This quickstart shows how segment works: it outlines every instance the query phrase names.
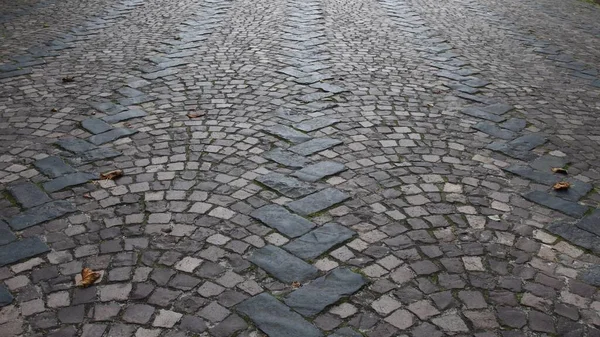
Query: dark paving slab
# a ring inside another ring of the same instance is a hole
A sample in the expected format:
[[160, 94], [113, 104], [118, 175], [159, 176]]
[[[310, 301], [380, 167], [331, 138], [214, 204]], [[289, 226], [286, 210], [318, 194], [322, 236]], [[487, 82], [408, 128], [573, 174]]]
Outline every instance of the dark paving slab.
[[140, 109], [130, 109], [125, 111], [124, 111], [102, 118], [103, 121], [107, 123], [112, 124], [124, 121], [135, 118], [139, 118], [141, 117], [148, 116], [146, 112]]
[[106, 132], [112, 129], [112, 127], [108, 124], [102, 120], [97, 118], [90, 118], [83, 120], [81, 124], [83, 128], [93, 134], [98, 134]]
[[29, 237], [0, 247], [0, 267], [7, 265], [29, 258], [36, 256], [49, 251], [49, 247], [38, 237]]
[[309, 232], [300, 237], [295, 239], [283, 246], [283, 248], [295, 255], [303, 259], [313, 259], [321, 255], [330, 249], [338, 245], [351, 238], [355, 233], [355, 232], [345, 227], [335, 223], [328, 223]]
[[38, 160], [34, 162], [34, 166], [43, 174], [51, 178], [55, 178], [66, 174], [75, 172], [75, 169], [70, 166], [63, 161], [60, 157], [56, 156], [51, 156]]
[[282, 249], [275, 246], [269, 245], [254, 251], [249, 258], [249, 261], [255, 264], [277, 279], [285, 283], [302, 282], [312, 279], [318, 275], [318, 270], [313, 266], [294, 256]]
[[254, 180], [280, 193], [281, 194], [291, 198], [298, 198], [315, 192], [319, 189], [311, 184], [286, 175], [274, 172], [271, 172], [258, 177]]
[[350, 196], [344, 192], [334, 188], [327, 188], [298, 200], [287, 203], [286, 206], [295, 212], [301, 215], [306, 216], [322, 211], [329, 208], [350, 198]]
[[5, 286], [1, 285], [0, 286], [0, 307], [3, 307], [8, 305], [11, 304], [14, 299], [14, 298], [12, 295]]
[[58, 191], [68, 187], [80, 185], [86, 183], [91, 180], [98, 179], [98, 176], [94, 174], [82, 172], [77, 172], [73, 173], [70, 173], [54, 179], [47, 182], [43, 184], [44, 189], [50, 193]]
[[307, 166], [298, 171], [294, 172], [292, 175], [302, 180], [310, 182], [315, 182], [324, 178], [330, 176], [334, 175], [346, 170], [346, 166], [340, 163], [331, 161], [322, 161]]
[[44, 204], [35, 208], [31, 208], [11, 218], [8, 222], [11, 227], [16, 230], [21, 230], [62, 216], [76, 211], [76, 207], [71, 202], [64, 200], [59, 200]]
[[87, 140], [96, 145], [100, 145], [108, 143], [118, 139], [132, 135], [138, 131], [132, 129], [126, 128], [115, 128], [111, 130], [100, 134], [89, 137]]
[[72, 152], [77, 153], [81, 153], [96, 149], [97, 148], [95, 145], [88, 142], [84, 140], [73, 138], [68, 139], [63, 139], [56, 142], [57, 145], [66, 150]]
[[328, 138], [318, 138], [293, 146], [288, 149], [293, 152], [301, 155], [306, 156], [319, 152], [323, 151], [329, 148], [342, 144], [343, 142], [340, 140]]
[[266, 127], [262, 130], [265, 132], [292, 143], [301, 143], [312, 139], [312, 137], [293, 128], [283, 125], [276, 124], [272, 126]]
[[304, 234], [317, 225], [308, 220], [290, 212], [282, 206], [276, 205], [267, 205], [253, 211], [250, 215], [255, 218], [261, 221], [270, 227], [275, 229], [289, 237], [296, 237]]
[[278, 148], [265, 153], [262, 156], [267, 159], [274, 161], [282, 165], [294, 168], [300, 168], [305, 166], [310, 161], [305, 158], [294, 153], [284, 150]]
[[21, 206], [25, 208], [29, 208], [43, 204], [47, 202], [51, 201], [48, 195], [43, 191], [36, 185], [32, 183], [27, 182], [14, 185], [7, 187], [9, 192]]
[[532, 191], [522, 196], [531, 201], [574, 217], [581, 217], [585, 214], [588, 209], [588, 207], [578, 204], [578, 203], [566, 200], [541, 191]]

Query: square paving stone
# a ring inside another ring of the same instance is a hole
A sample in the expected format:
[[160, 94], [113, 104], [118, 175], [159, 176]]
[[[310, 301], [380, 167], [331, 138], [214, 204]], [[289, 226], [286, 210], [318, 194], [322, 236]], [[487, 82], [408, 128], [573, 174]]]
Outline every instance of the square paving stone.
[[329, 161], [322, 161], [307, 166], [298, 171], [294, 172], [292, 175], [302, 180], [311, 182], [315, 182], [325, 177], [331, 176], [346, 170], [345, 165], [337, 162]]
[[89, 137], [87, 140], [96, 145], [100, 145], [111, 142], [117, 139], [129, 136], [136, 133], [137, 131], [132, 129], [126, 128], [115, 128], [111, 130], [104, 133], [99, 134]]
[[19, 204], [25, 208], [29, 208], [40, 205], [47, 202], [52, 201], [47, 194], [34, 184], [28, 182], [15, 185], [8, 187], [9, 192], [16, 200]]
[[312, 137], [306, 134], [287, 126], [277, 124], [277, 125], [270, 126], [263, 129], [263, 131], [292, 143], [301, 143], [312, 139]]
[[327, 188], [298, 200], [287, 203], [286, 206], [295, 212], [301, 215], [306, 216], [316, 213], [329, 208], [350, 198], [349, 195], [335, 188]]
[[5, 286], [1, 285], [0, 286], [0, 307], [3, 307], [8, 305], [12, 303], [13, 299], [14, 299], [12, 295]]
[[253, 211], [250, 215], [264, 223], [270, 227], [275, 229], [289, 237], [296, 237], [304, 234], [316, 226], [315, 224], [308, 220], [290, 212], [282, 206], [273, 204], [274, 205], [267, 205]]
[[574, 217], [582, 217], [588, 209], [588, 207], [579, 204], [575, 202], [568, 201], [549, 194], [541, 191], [532, 191], [522, 196], [526, 199], [544, 206]]
[[297, 198], [316, 192], [317, 188], [308, 183], [298, 180], [298, 179], [274, 172], [269, 173], [258, 177], [254, 180], [290, 198]]
[[330, 273], [307, 284], [288, 295], [284, 301], [289, 306], [297, 312], [305, 316], [313, 316], [319, 313], [328, 306], [335, 303], [343, 297], [350, 296], [361, 288], [367, 281], [359, 274], [353, 272], [345, 268], [337, 268]]
[[294, 125], [295, 128], [306, 132], [310, 132], [332, 125], [339, 122], [339, 120], [334, 118], [326, 117], [318, 117], [316, 118], [312, 118], [308, 120], [298, 123]]
[[296, 154], [282, 149], [277, 148], [263, 154], [264, 158], [274, 161], [279, 164], [293, 168], [301, 168], [305, 166], [309, 161], [305, 158]]
[[143, 117], [147, 115], [148, 114], [144, 111], [140, 109], [130, 109], [116, 114], [115, 115], [107, 116], [103, 118], [104, 122], [111, 124], [117, 123], [123, 121], [135, 118]]
[[9, 225], [16, 230], [21, 230], [59, 217], [77, 211], [76, 207], [71, 202], [64, 200], [59, 200], [44, 204], [40, 206], [30, 209], [15, 216], [9, 220]]
[[0, 267], [8, 265], [25, 259], [30, 258], [49, 251], [49, 247], [38, 237], [29, 237], [0, 247]]
[[335, 223], [329, 223], [313, 230], [283, 246], [284, 249], [297, 256], [303, 259], [313, 259], [321, 255], [333, 247], [351, 238], [355, 233], [355, 232], [345, 227]]
[[94, 134], [98, 134], [103, 133], [109, 131], [112, 127], [108, 124], [102, 120], [97, 118], [89, 118], [87, 119], [86, 119], [81, 122], [81, 126], [91, 133]]
[[320, 337], [324, 335], [318, 329], [299, 315], [270, 295], [262, 293], [243, 302], [237, 306], [237, 311], [248, 317], [254, 322], [257, 327], [269, 336], [285, 336]]
[[72, 152], [76, 153], [80, 153], [96, 149], [96, 146], [84, 140], [73, 138], [68, 139], [62, 139], [56, 142], [57, 145], [66, 150]]
[[591, 233], [593, 233], [599, 236], [600, 236], [600, 210], [596, 209], [592, 214], [588, 215], [575, 224], [577, 225], [576, 226]]
[[70, 166], [63, 161], [60, 157], [54, 156], [51, 156], [38, 160], [32, 164], [42, 173], [47, 176], [51, 178], [55, 178], [66, 174], [75, 172], [75, 169]]
[[341, 140], [328, 138], [318, 138], [290, 147], [289, 150], [298, 154], [306, 156], [316, 153], [341, 144], [343, 143]]
[[50, 193], [54, 192], [59, 191], [67, 187], [80, 185], [86, 183], [91, 180], [99, 178], [94, 174], [82, 172], [76, 172], [74, 173], [67, 174], [49, 181], [43, 184], [44, 189]]
[[249, 261], [257, 265], [264, 270], [277, 279], [285, 283], [289, 284], [296, 281], [301, 282], [311, 279], [317, 276], [318, 272], [317, 268], [292, 255], [280, 248], [270, 245], [264, 247], [254, 251], [249, 258]]

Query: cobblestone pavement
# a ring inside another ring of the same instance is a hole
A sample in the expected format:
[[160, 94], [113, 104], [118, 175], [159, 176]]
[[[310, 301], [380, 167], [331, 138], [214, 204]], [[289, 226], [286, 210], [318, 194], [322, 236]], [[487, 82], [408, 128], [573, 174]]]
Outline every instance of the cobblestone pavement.
[[[104, 0], [98, 1], [0, 0], [0, 237], [0, 336], [170, 337], [191, 336], [381, 337], [416, 336], [600, 336], [600, 169], [600, 7], [575, 0], [329, 0]], [[83, 267], [98, 272], [101, 278], [85, 289], [79, 285]], [[553, 191], [552, 186], [561, 180], [571, 183], [567, 191]], [[101, 174], [122, 169], [123, 177], [105, 180]]]

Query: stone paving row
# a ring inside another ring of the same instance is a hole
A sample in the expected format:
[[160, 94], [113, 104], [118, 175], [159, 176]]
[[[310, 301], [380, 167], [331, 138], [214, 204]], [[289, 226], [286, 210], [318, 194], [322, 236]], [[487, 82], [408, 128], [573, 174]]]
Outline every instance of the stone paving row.
[[[558, 141], [546, 119], [527, 114], [496, 79], [494, 67], [522, 67], [510, 59], [488, 67], [478, 53], [463, 53], [464, 40], [454, 39], [454, 29], [444, 30], [448, 16], [433, 24], [419, 2], [383, 0], [334, 1], [208, 0], [197, 2], [149, 1], [97, 28], [98, 19], [89, 20], [91, 29], [32, 67], [33, 71], [0, 79], [5, 93], [0, 103], [3, 151], [0, 155], [0, 179], [3, 185], [0, 267], [0, 335], [15, 336], [455, 336], [599, 336], [597, 246], [598, 201], [594, 171], [579, 163], [583, 154]], [[74, 283], [83, 266], [102, 272], [102, 279], [87, 289]], [[484, 7], [466, 1], [440, 5], [450, 11], [463, 6], [488, 20]], [[76, 84], [53, 85], [66, 68], [76, 69]], [[551, 60], [537, 59], [551, 70], [541, 73], [549, 78], [566, 72]], [[100, 173], [119, 168], [126, 174], [117, 180], [97, 180]], [[567, 192], [551, 191], [550, 186], [559, 179], [573, 184]], [[51, 118], [40, 117], [38, 104], [58, 108]], [[593, 88], [588, 78], [576, 77], [576, 88]], [[569, 167], [567, 177], [551, 173], [551, 167]], [[573, 92], [552, 99], [568, 101]]]

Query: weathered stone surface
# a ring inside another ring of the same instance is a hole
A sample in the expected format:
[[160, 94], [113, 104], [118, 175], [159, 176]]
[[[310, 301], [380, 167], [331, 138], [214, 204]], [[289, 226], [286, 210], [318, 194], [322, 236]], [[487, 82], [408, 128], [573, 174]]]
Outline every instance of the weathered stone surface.
[[84, 140], [73, 138], [68, 139], [63, 139], [56, 142], [57, 145], [68, 151], [76, 153], [80, 153], [96, 149], [96, 146]]
[[282, 149], [277, 148], [263, 154], [264, 158], [274, 161], [282, 165], [294, 168], [300, 168], [305, 166], [309, 161], [305, 158], [296, 154]]
[[264, 293], [246, 300], [237, 306], [237, 311], [249, 317], [256, 325], [261, 330], [270, 336], [289, 336], [320, 337], [324, 335], [314, 326], [305, 320], [298, 314], [294, 312], [270, 295]]
[[105, 102], [100, 102], [98, 103], [94, 102], [89, 104], [95, 109], [109, 115], [113, 115], [127, 109], [123, 105], [118, 105], [109, 101]]
[[550, 194], [539, 191], [532, 191], [522, 196], [531, 201], [574, 217], [582, 217], [588, 208], [575, 202], [568, 201], [554, 196]]
[[298, 179], [274, 172], [269, 173], [258, 177], [255, 180], [264, 185], [290, 198], [298, 198], [317, 191], [316, 187], [308, 183], [298, 180]]
[[50, 156], [45, 158], [38, 160], [34, 162], [34, 166], [42, 173], [47, 176], [51, 178], [55, 178], [66, 174], [75, 172], [75, 169], [74, 169], [63, 161], [60, 157], [54, 156]]
[[326, 307], [336, 302], [341, 298], [352, 294], [360, 289], [366, 282], [361, 275], [344, 268], [337, 268], [328, 274], [313, 281], [289, 294], [284, 301], [290, 307], [304, 316], [312, 316], [318, 314]]
[[4, 221], [0, 219], [0, 245], [4, 245], [13, 241], [16, 240], [16, 237], [9, 227]]
[[[557, 157], [550, 155], [544, 155], [537, 158], [532, 162], [530, 164], [531, 167], [537, 170], [544, 172], [551, 172], [551, 168], [562, 168], [568, 164], [568, 160], [563, 157]], [[565, 177], [564, 176], [557, 175], [557, 177]]]
[[314, 164], [309, 165], [300, 170], [293, 173], [292, 176], [297, 177], [302, 180], [311, 182], [315, 182], [325, 177], [334, 175], [347, 169], [346, 168], [345, 165], [337, 162], [329, 161], [322, 161]]
[[55, 192], [71, 186], [75, 186], [83, 184], [91, 180], [99, 178], [94, 174], [82, 172], [76, 172], [74, 173], [67, 174], [49, 181], [43, 184], [44, 189], [49, 192]]
[[502, 103], [495, 103], [497, 104], [492, 104], [481, 108], [482, 111], [498, 115], [502, 115], [512, 110], [514, 107], [510, 105]]
[[315, 227], [315, 224], [304, 218], [289, 212], [288, 210], [281, 206], [273, 204], [264, 206], [252, 212], [251, 216], [259, 220], [289, 237], [296, 237], [304, 234], [314, 227]]
[[525, 128], [526, 126], [526, 122], [524, 119], [518, 118], [512, 118], [500, 124], [500, 127], [510, 130], [514, 132], [519, 132]]
[[592, 234], [585, 230], [581, 229], [574, 225], [557, 222], [550, 224], [545, 227], [548, 231], [565, 239], [575, 244], [584, 248], [589, 249], [593, 251], [597, 254], [600, 253], [600, 237]]
[[362, 337], [363, 335], [355, 331], [348, 327], [344, 327], [335, 331], [333, 334], [329, 335], [329, 337]]
[[104, 122], [111, 124], [117, 123], [123, 121], [135, 118], [143, 117], [147, 115], [148, 114], [144, 111], [139, 109], [131, 109], [109, 116], [107, 116], [103, 118]]
[[290, 147], [289, 150], [298, 154], [306, 156], [328, 149], [328, 148], [342, 144], [342, 141], [340, 140], [328, 138], [318, 138]]
[[490, 82], [489, 81], [477, 78], [473, 78], [466, 81], [462, 82], [464, 84], [471, 87], [477, 88], [484, 87], [490, 84]]
[[317, 88], [330, 93], [337, 94], [348, 91], [348, 90], [339, 86], [327, 83], [322, 82], [319, 82], [309, 85], [313, 88]]
[[30, 209], [15, 216], [9, 220], [9, 225], [16, 230], [21, 230], [59, 217], [76, 211], [76, 207], [71, 202], [64, 200], [59, 200], [44, 204], [40, 206]]
[[559, 179], [562, 181], [566, 181], [570, 183], [570, 187], [566, 190], [555, 190], [551, 189], [550, 192], [553, 195], [560, 198], [575, 202], [579, 200], [583, 197], [587, 195], [593, 188], [591, 184], [572, 178], [566, 179]]
[[331, 248], [351, 238], [355, 233], [355, 232], [343, 226], [333, 223], [328, 223], [309, 232], [285, 245], [284, 248], [293, 254], [303, 259], [312, 259], [321, 255]]
[[339, 122], [339, 120], [333, 118], [327, 117], [318, 117], [316, 118], [312, 118], [294, 125], [295, 128], [303, 131], [308, 132], [314, 131], [334, 124]]
[[101, 145], [106, 143], [111, 142], [117, 139], [129, 136], [136, 133], [137, 131], [132, 129], [126, 128], [115, 128], [110, 131], [92, 136], [87, 139], [91, 142], [96, 145]]
[[293, 143], [301, 143], [312, 139], [312, 137], [308, 135], [290, 127], [282, 125], [276, 124], [277, 125], [270, 126], [263, 129], [265, 132]]
[[588, 215], [576, 223], [576, 226], [591, 233], [593, 233], [599, 236], [600, 236], [600, 210], [596, 209], [593, 213]]
[[596, 287], [600, 286], [600, 266], [596, 265], [597, 266], [593, 266], [586, 270], [580, 273], [580, 279], [585, 282], [591, 285], [598, 286]]
[[489, 120], [497, 123], [502, 122], [506, 119], [505, 118], [488, 112], [483, 111], [481, 108], [475, 107], [467, 107], [462, 110], [462, 113], [477, 118]]
[[172, 68], [168, 68], [170, 69], [167, 69], [155, 72], [142, 75], [141, 77], [148, 80], [154, 80], [160, 78], [177, 74], [179, 70]]
[[501, 152], [511, 157], [523, 160], [529, 160], [535, 157], [530, 151], [539, 146], [544, 144], [547, 140], [544, 136], [536, 133], [532, 133], [517, 138], [507, 143], [502, 143], [494, 142], [488, 145], [487, 148], [492, 150]]
[[113, 149], [109, 148], [97, 148], [90, 151], [78, 154], [78, 157], [72, 160], [75, 163], [81, 164], [85, 164], [91, 162], [113, 158], [121, 155], [121, 153]]
[[3, 307], [9, 305], [13, 300], [14, 299], [12, 295], [5, 286], [1, 285], [0, 286], [0, 307]]
[[350, 197], [349, 195], [335, 188], [327, 188], [298, 200], [287, 203], [287, 206], [293, 211], [301, 215], [307, 216], [319, 212], [344, 201]]
[[318, 270], [313, 266], [290, 254], [284, 250], [275, 246], [269, 245], [254, 251], [249, 258], [249, 260], [260, 267], [279, 280], [285, 283], [290, 283], [295, 281], [302, 282], [313, 278], [318, 275]]
[[445, 83], [444, 85], [452, 89], [462, 92], [470, 94], [475, 94], [479, 92], [480, 92], [480, 90], [476, 88], [468, 86], [463, 84], [457, 83]]
[[507, 140], [515, 139], [516, 135], [514, 132], [498, 127], [496, 124], [488, 122], [480, 122], [473, 126], [474, 130], [475, 129], [490, 135], [490, 136]]
[[19, 184], [10, 186], [8, 189], [9, 193], [13, 196], [18, 203], [25, 208], [28, 208], [40, 205], [47, 202], [52, 201], [45, 192], [44, 192], [34, 184], [30, 183], [21, 183]]
[[86, 129], [88, 131], [93, 134], [98, 134], [103, 133], [109, 131], [112, 127], [108, 124], [102, 120], [97, 118], [90, 118], [83, 120], [81, 123], [82, 127]]
[[560, 180], [560, 177], [555, 175], [551, 173], [535, 170], [525, 165], [517, 165], [515, 164], [502, 169], [514, 174], [541, 184], [552, 185]]
[[0, 267], [20, 261], [50, 251], [49, 247], [38, 237], [29, 237], [0, 247]]

